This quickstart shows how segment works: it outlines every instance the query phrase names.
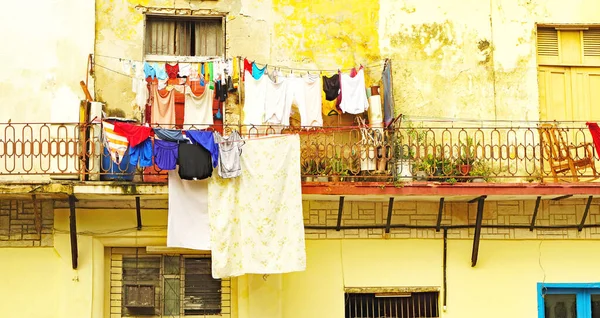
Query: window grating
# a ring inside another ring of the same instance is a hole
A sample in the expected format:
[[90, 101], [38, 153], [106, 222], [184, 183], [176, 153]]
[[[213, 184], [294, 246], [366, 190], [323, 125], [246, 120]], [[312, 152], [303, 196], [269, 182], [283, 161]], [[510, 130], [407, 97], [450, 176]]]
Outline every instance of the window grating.
[[591, 29], [583, 31], [583, 46], [584, 56], [595, 57], [600, 57], [600, 29]]
[[223, 22], [222, 18], [204, 18], [186, 19], [162, 17], [147, 16], [145, 40], [145, 53], [153, 55], [190, 56], [223, 56], [224, 47]]
[[558, 40], [558, 31], [553, 28], [538, 28], [537, 33], [537, 38], [538, 54], [541, 56], [552, 56], [556, 57], [559, 55]]
[[231, 316], [231, 280], [212, 279], [211, 262], [210, 257], [175, 255], [150, 255], [146, 253], [144, 248], [111, 248], [110, 310], [111, 317], [129, 317], [136, 316], [171, 317], [189, 316], [198, 317], [212, 317], [217, 316], [226, 318]]
[[345, 298], [345, 318], [435, 318], [439, 317], [438, 299], [439, 292], [414, 292], [398, 296], [391, 294], [385, 294], [381, 295], [373, 293], [346, 293]]

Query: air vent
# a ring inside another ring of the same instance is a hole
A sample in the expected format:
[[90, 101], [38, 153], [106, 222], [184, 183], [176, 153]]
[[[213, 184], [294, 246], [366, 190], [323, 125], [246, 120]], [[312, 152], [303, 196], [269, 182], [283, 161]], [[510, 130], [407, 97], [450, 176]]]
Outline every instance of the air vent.
[[583, 32], [583, 36], [584, 56], [593, 57], [600, 57], [600, 29], [591, 29]]
[[538, 55], [543, 56], [558, 56], [559, 52], [558, 51], [558, 31], [552, 28], [539, 28], [537, 33], [538, 49]]

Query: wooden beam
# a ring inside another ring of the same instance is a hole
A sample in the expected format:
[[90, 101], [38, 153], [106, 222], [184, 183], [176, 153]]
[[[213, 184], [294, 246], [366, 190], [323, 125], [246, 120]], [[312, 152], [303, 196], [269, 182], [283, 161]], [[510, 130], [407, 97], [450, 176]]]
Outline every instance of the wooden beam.
[[78, 249], [77, 238], [76, 215], [76, 209], [75, 205], [76, 199], [74, 195], [69, 195], [70, 215], [70, 237], [71, 243], [72, 265], [72, 269], [77, 269], [78, 265]]
[[535, 226], [537, 216], [541, 200], [541, 196], [538, 196], [536, 200], [536, 204], [533, 213], [531, 221], [530, 230], [531, 231], [533, 231]]
[[137, 230], [141, 230], [142, 228], [141, 209], [140, 197], [139, 196], [135, 198], [136, 204], [136, 208], [137, 226]]
[[482, 221], [483, 217], [483, 213], [485, 198], [485, 196], [481, 196], [478, 200], [476, 221], [474, 237], [472, 253], [472, 267], [474, 267], [477, 263], [479, 247], [481, 232]]
[[344, 205], [344, 201], [345, 197], [344, 196], [340, 196], [339, 201], [338, 213], [337, 220], [336, 231], [340, 231], [341, 229], [341, 222], [343, 209]]
[[587, 201], [583, 216], [582, 217], [581, 221], [578, 227], [578, 231], [582, 231], [583, 228], [588, 215], [591, 204], [593, 197], [594, 196], [589, 196]]
[[439, 208], [438, 212], [436, 228], [436, 232], [439, 232], [441, 227], [442, 216], [444, 207], [444, 202], [445, 198], [443, 196], [439, 201]]
[[392, 197], [390, 197], [388, 205], [388, 213], [386, 223], [385, 233], [389, 233], [390, 232], [390, 228], [392, 216], [393, 209], [394, 203], [394, 198]]

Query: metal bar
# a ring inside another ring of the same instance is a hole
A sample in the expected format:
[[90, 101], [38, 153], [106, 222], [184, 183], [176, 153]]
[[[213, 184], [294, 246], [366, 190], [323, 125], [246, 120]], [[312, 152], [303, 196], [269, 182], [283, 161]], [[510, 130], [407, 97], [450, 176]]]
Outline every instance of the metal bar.
[[448, 229], [444, 227], [443, 232], [443, 307], [445, 310], [447, 303], [447, 235]]
[[479, 198], [477, 209], [477, 213], [475, 229], [473, 245], [472, 256], [472, 268], [477, 264], [481, 231], [482, 227], [483, 211], [485, 199], [485, 195]]
[[78, 265], [78, 252], [76, 220], [76, 209], [75, 205], [76, 199], [74, 195], [69, 195], [70, 219], [70, 239], [71, 243], [72, 265], [72, 269], [77, 269]]
[[338, 215], [337, 220], [336, 231], [340, 231], [341, 229], [341, 221], [344, 204], [344, 200], [345, 198], [344, 196], [340, 196], [339, 202]]
[[441, 225], [442, 217], [444, 206], [444, 202], [445, 198], [441, 197], [439, 201], [439, 209], [437, 219], [436, 232], [439, 232], [440, 230]]
[[394, 202], [394, 198], [392, 197], [390, 197], [388, 205], [388, 213], [387, 217], [385, 233], [389, 233], [390, 232], [390, 228], [392, 216]]
[[541, 200], [541, 196], [538, 196], [536, 200], [536, 204], [534, 209], [531, 221], [530, 230], [531, 231], [535, 230], [534, 229], [537, 216]]
[[583, 228], [589, 212], [589, 208], [590, 208], [593, 197], [594, 196], [589, 196], [586, 205], [585, 210], [578, 228], [578, 231], [582, 231]]
[[140, 197], [137, 197], [135, 198], [136, 202], [136, 208], [137, 226], [137, 230], [141, 230], [142, 228], [141, 209]]
[[486, 195], [481, 195], [483, 196], [479, 196], [473, 199], [468, 201], [468, 203], [473, 203], [478, 202], [480, 198], [485, 198], [488, 196]]
[[572, 197], [573, 195], [571, 194], [566, 195], [560, 196], [552, 199], [550, 200], [556, 201], [561, 200]]

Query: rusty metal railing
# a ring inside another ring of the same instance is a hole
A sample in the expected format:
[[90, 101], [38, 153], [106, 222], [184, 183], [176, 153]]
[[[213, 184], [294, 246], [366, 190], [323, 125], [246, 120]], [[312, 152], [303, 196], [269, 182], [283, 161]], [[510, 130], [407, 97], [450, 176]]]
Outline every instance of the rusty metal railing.
[[[404, 119], [387, 128], [351, 127], [334, 127], [303, 129], [299, 127], [226, 125], [218, 128], [227, 133], [235, 129], [247, 136], [299, 133], [301, 137], [301, 169], [303, 181], [308, 182], [549, 182], [590, 182], [597, 178], [599, 157], [588, 129], [583, 122], [537, 122], [412, 120]], [[166, 172], [154, 167], [142, 169], [130, 165], [126, 157], [120, 165], [114, 163], [102, 145], [101, 124], [0, 123], [0, 180], [46, 178], [84, 180], [120, 180], [142, 182], [166, 182]]]

